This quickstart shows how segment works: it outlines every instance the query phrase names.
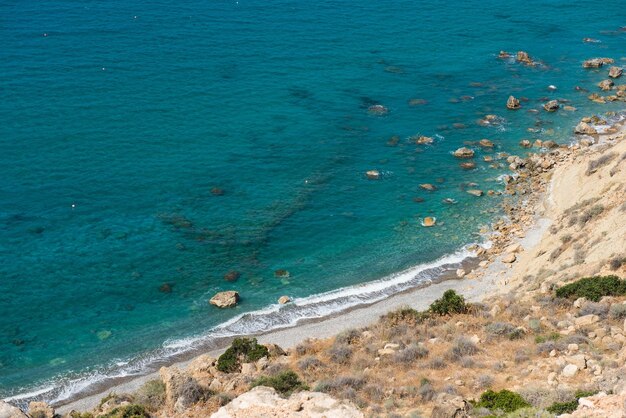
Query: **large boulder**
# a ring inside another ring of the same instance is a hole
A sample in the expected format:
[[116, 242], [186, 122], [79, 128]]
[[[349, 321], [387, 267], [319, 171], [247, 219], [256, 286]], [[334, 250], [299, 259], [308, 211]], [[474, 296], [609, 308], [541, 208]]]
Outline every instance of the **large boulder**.
[[587, 123], [581, 121], [575, 128], [575, 133], [578, 134], [594, 135], [598, 133], [596, 129], [594, 127]]
[[621, 67], [613, 66], [611, 67], [610, 67], [608, 75], [612, 78], [617, 78], [621, 76], [623, 72], [623, 70]]
[[611, 90], [612, 86], [613, 88], [614, 82], [611, 80], [609, 78], [598, 83], [598, 86], [601, 90], [606, 91]]
[[614, 60], [610, 58], [592, 58], [594, 59], [590, 59], [583, 62], [583, 68], [597, 68], [601, 67], [606, 64], [610, 64], [614, 63]]
[[228, 291], [220, 292], [215, 295], [210, 299], [209, 303], [216, 306], [220, 308], [224, 308], [231, 307], [235, 306], [239, 300], [239, 292], [230, 290], [232, 291]]
[[512, 95], [508, 98], [506, 106], [508, 109], [515, 110], [520, 108], [520, 101]]
[[268, 417], [301, 418], [305, 417], [316, 418], [328, 417], [339, 418], [360, 418], [364, 416], [353, 404], [345, 400], [339, 401], [324, 393], [303, 391], [296, 393], [285, 399], [278, 395], [273, 388], [258, 386], [236, 398], [213, 414], [210, 418], [263, 418]]
[[465, 418], [469, 417], [470, 406], [462, 397], [448, 394], [446, 393], [440, 393], [434, 401], [435, 406], [432, 411], [431, 418]]
[[559, 109], [560, 106], [557, 100], [551, 100], [546, 103], [543, 106], [545, 110], [549, 112], [553, 112]]
[[28, 418], [27, 415], [22, 412], [19, 408], [15, 407], [4, 401], [0, 401], [0, 418]]
[[474, 151], [466, 147], [462, 147], [454, 151], [454, 156], [458, 158], [472, 158], [474, 155]]

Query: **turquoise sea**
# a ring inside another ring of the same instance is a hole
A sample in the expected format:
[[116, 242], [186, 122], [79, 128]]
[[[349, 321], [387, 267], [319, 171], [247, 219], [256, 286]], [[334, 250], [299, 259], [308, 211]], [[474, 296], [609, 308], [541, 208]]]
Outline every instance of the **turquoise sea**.
[[[570, 141], [573, 124], [583, 115], [621, 109], [619, 102], [596, 106], [575, 85], [596, 91], [595, 84], [606, 77], [606, 70], [582, 70], [581, 61], [596, 56], [610, 56], [623, 65], [626, 54], [626, 11], [622, 0], [597, 2], [547, 1], [341, 1], [243, 0], [237, 1], [11, 0], [0, 3], [0, 399], [36, 393], [41, 399], [60, 401], [115, 377], [147, 372], [172, 356], [209, 344], [218, 336], [264, 331], [378, 299], [437, 276], [445, 263], [458, 263], [466, 255], [462, 246], [480, 240], [479, 229], [498, 213], [499, 196], [474, 197], [464, 192], [473, 181], [483, 190], [503, 190], [497, 177], [507, 172], [505, 163], [494, 169], [482, 157], [503, 152], [522, 154], [520, 139]], [[237, 289], [243, 298], [237, 308], [220, 310], [207, 304], [215, 291]], [[465, 144], [476, 150], [476, 170], [464, 170], [450, 152]], [[543, 64], [531, 67], [496, 57], [500, 50], [527, 52]], [[569, 100], [579, 111], [548, 114], [540, 106], [548, 97]], [[507, 111], [505, 104], [509, 94], [527, 98], [519, 111]], [[487, 114], [498, 114], [501, 123], [486, 128], [476, 122]], [[370, 115], [368, 107], [379, 103], [389, 109], [386, 115]], [[495, 142], [495, 150], [483, 150], [475, 143], [484, 137]], [[419, 219], [435, 215], [439, 225], [424, 229]], [[414, 135], [434, 137], [433, 145], [415, 145]], [[296, 301], [279, 309], [276, 301], [283, 294]], [[382, 179], [367, 180], [366, 170], [380, 170]], [[276, 269], [288, 269], [290, 278], [275, 278]], [[231, 270], [240, 274], [232, 283], [223, 278]], [[434, 183], [436, 191], [421, 190], [421, 183]]]

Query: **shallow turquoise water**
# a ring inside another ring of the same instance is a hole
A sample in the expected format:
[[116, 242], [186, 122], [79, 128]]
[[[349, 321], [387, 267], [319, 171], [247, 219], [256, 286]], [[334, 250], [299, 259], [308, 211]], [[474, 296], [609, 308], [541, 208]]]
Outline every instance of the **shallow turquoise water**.
[[[110, 374], [137, 372], [146, 362], [184, 349], [189, 340], [240, 314], [268, 307], [284, 294], [300, 298], [379, 279], [412, 266], [433, 261], [479, 238], [477, 233], [497, 209], [498, 197], [475, 198], [464, 192], [465, 182], [477, 182], [483, 190], [503, 188], [496, 178], [506, 171], [483, 164], [482, 156], [501, 151], [522, 153], [517, 144], [521, 138], [569, 141], [573, 122], [588, 112], [621, 109], [618, 103], [595, 108], [574, 86], [580, 85], [593, 90], [607, 72], [582, 70], [581, 60], [595, 56], [625, 57], [625, 15], [621, 1], [604, 1], [601, 6], [565, 1], [367, 2], [221, 1], [170, 2], [108, 1], [25, 1], [0, 4], [0, 292], [0, 397], [11, 396], [90, 374], [89, 382]], [[498, 145], [496, 151], [477, 150], [477, 170], [464, 171], [450, 154], [456, 147], [488, 137]], [[287, 311], [250, 317], [235, 329], [259, 331], [308, 313]], [[243, 299], [236, 309], [218, 311], [206, 302], [217, 290], [240, 290]], [[526, 50], [546, 65], [530, 68], [495, 58], [499, 50]], [[546, 97], [569, 99], [580, 111], [532, 114]], [[507, 119], [499, 129], [477, 126], [476, 120], [491, 112]], [[509, 94], [528, 97], [523, 110], [511, 113], [503, 107]], [[436, 137], [434, 145], [416, 146], [408, 138], [416, 133]], [[345, 307], [345, 294], [340, 295], [313, 315]], [[42, 396], [58, 400], [83, 386], [75, 384]], [[418, 225], [420, 217], [435, 215], [442, 224], [429, 230]], [[366, 108], [377, 102], [390, 108], [386, 116], [370, 116]], [[366, 180], [364, 172], [374, 168], [384, 173], [380, 181]], [[284, 268], [292, 274], [286, 282], [274, 277], [273, 271]], [[234, 284], [222, 278], [231, 269], [242, 273]], [[436, 192], [420, 190], [419, 183], [436, 183]], [[395, 147], [386, 144], [394, 134], [401, 139]], [[158, 291], [163, 283], [171, 284], [171, 294]], [[444, 197], [457, 199], [457, 205], [442, 204]], [[221, 197], [210, 193], [215, 186], [225, 190]], [[428, 103], [409, 107], [415, 97]], [[582, 43], [584, 37], [597, 38], [599, 43]]]

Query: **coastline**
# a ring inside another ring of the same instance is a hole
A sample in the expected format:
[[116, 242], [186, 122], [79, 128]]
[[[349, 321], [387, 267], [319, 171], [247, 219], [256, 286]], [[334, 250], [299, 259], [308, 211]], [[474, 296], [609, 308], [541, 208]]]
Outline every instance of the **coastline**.
[[[534, 213], [532, 219], [521, 230], [514, 230], [499, 234], [501, 248], [493, 256], [487, 265], [474, 269], [463, 278], [453, 278], [422, 287], [414, 288], [392, 295], [380, 301], [351, 308], [328, 317], [302, 321], [292, 326], [257, 335], [259, 342], [276, 344], [284, 348], [291, 348], [308, 338], [327, 338], [347, 329], [362, 327], [373, 323], [382, 315], [401, 306], [408, 306], [420, 310], [424, 309], [447, 289], [452, 289], [464, 295], [467, 300], [474, 302], [482, 301], [512, 291], [515, 286], [521, 286], [521, 275], [528, 269], [525, 265], [538, 252], [537, 248], [549, 235], [548, 230], [555, 220], [559, 211], [554, 211], [556, 204], [555, 200], [562, 200], [562, 196], [556, 196], [555, 177], [551, 176], [545, 189], [534, 193], [517, 203]], [[120, 393], [131, 392], [137, 389], [147, 381], [158, 377], [158, 371], [143, 376], [131, 377], [126, 381], [109, 387], [95, 394], [84, 396], [66, 403], [62, 401], [56, 405], [57, 411], [62, 414], [73, 410], [84, 411], [92, 409], [97, 406], [101, 398], [111, 392]], [[521, 245], [523, 251], [518, 256], [518, 262], [514, 264], [501, 262], [506, 253], [501, 246]], [[576, 162], [579, 166], [584, 163], [573, 157], [561, 162], [557, 169], [566, 169]], [[176, 361], [165, 365], [185, 368], [195, 357], [197, 353], [192, 357]], [[226, 346], [204, 353], [217, 358]], [[626, 131], [623, 120], [618, 125], [622, 138]], [[610, 135], [603, 134], [599, 136], [599, 144], [604, 143]], [[567, 151], [572, 155], [577, 148], [570, 146]]]

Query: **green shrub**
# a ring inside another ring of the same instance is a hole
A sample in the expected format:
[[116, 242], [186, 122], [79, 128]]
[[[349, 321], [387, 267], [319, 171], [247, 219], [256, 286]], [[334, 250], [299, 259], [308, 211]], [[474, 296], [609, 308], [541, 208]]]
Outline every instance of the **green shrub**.
[[429, 312], [421, 312], [409, 307], [402, 307], [394, 311], [389, 312], [382, 317], [382, 319], [394, 325], [402, 323], [417, 324], [421, 323], [429, 317]]
[[580, 398], [594, 395], [596, 392], [578, 390], [575, 393], [575, 399], [567, 402], [556, 402], [547, 408], [545, 409], [549, 412], [558, 415], [571, 413], [577, 409], [578, 405], [578, 401]]
[[522, 408], [530, 407], [531, 405], [526, 401], [517, 393], [504, 389], [499, 392], [495, 392], [491, 390], [488, 390], [481, 395], [480, 400], [473, 405], [478, 408], [483, 407], [493, 411], [500, 410], [507, 413]]
[[217, 369], [223, 372], [228, 373], [239, 372], [242, 363], [254, 362], [261, 358], [269, 355], [268, 349], [264, 346], [258, 344], [256, 339], [242, 338], [236, 338], [228, 349], [218, 358]]
[[453, 290], [448, 290], [443, 294], [442, 298], [438, 299], [430, 305], [429, 311], [435, 314], [442, 315], [440, 316], [466, 313], [468, 310], [468, 306], [465, 302], [464, 297], [459, 295]]
[[263, 376], [257, 379], [252, 383], [251, 387], [262, 386], [272, 387], [273, 388], [282, 395], [287, 396], [291, 395], [294, 391], [303, 390], [307, 390], [308, 388], [300, 379], [298, 375], [290, 370], [288, 371], [282, 372], [274, 376]]
[[583, 297], [591, 301], [598, 302], [604, 296], [617, 296], [626, 295], [626, 280], [622, 280], [612, 274], [611, 276], [600, 276], [583, 278], [573, 283], [564, 286], [556, 290], [556, 297], [575, 299]]
[[134, 404], [122, 406], [115, 408], [107, 414], [99, 416], [99, 418], [150, 418], [150, 416], [143, 406]]

